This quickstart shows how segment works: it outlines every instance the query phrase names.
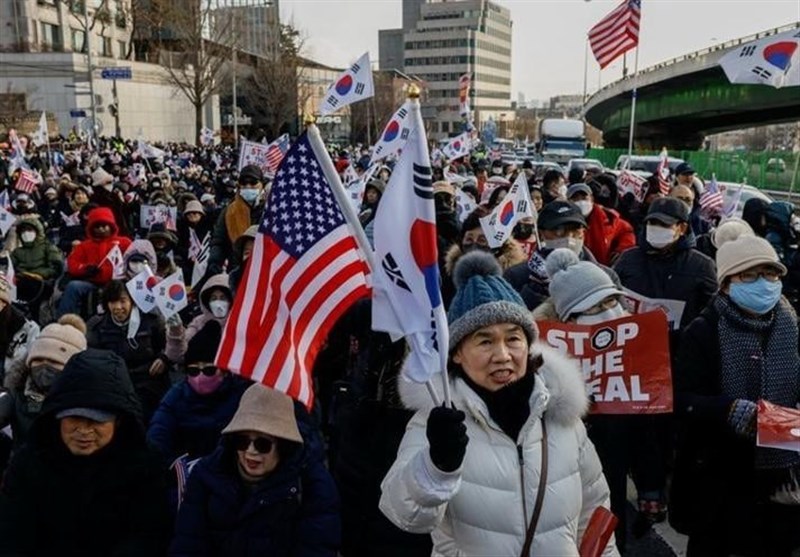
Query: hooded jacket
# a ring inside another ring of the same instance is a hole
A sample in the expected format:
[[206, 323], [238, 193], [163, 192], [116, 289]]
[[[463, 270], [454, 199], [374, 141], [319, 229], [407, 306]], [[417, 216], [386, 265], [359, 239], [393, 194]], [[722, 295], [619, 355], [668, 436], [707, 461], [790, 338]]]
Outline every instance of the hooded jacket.
[[312, 425], [307, 413], [295, 405], [295, 413], [304, 444], [292, 452], [284, 453], [278, 467], [263, 480], [247, 488], [240, 478], [237, 469], [236, 454], [224, 440], [214, 453], [200, 461], [193, 469], [179, 513], [169, 555], [173, 557], [336, 557], [341, 535], [338, 495], [335, 484], [324, 464], [322, 442]]
[[223, 289], [228, 293], [232, 309], [233, 298], [229, 285], [228, 274], [219, 274], [211, 277], [205, 284], [200, 292], [199, 303], [201, 314], [196, 316], [184, 329], [183, 324], [167, 328], [167, 334], [165, 355], [173, 363], [182, 364], [189, 342], [194, 336], [199, 331], [211, 320], [217, 321], [223, 330], [227, 320], [227, 316], [223, 318], [214, 317], [208, 305], [210, 294], [213, 289]]
[[16, 273], [31, 273], [40, 275], [45, 280], [54, 279], [58, 277], [63, 270], [64, 264], [63, 257], [59, 249], [47, 240], [42, 223], [37, 217], [33, 219], [20, 219], [16, 225], [17, 230], [21, 225], [33, 226], [36, 231], [36, 237], [34, 241], [27, 244], [22, 242], [19, 230], [17, 233], [18, 247], [12, 251], [11, 258]]
[[588, 226], [585, 236], [585, 244], [601, 265], [610, 265], [626, 250], [636, 245], [636, 238], [632, 226], [620, 216], [617, 211], [605, 207], [595, 202], [593, 209], [586, 219]]
[[[89, 281], [99, 286], [107, 284], [113, 277], [113, 267], [111, 263], [106, 257], [114, 246], [118, 245], [122, 253], [126, 251], [132, 241], [128, 238], [120, 235], [112, 211], [104, 207], [100, 207], [93, 210], [88, 214], [86, 228], [86, 239], [81, 242], [74, 248], [67, 259], [67, 272], [74, 278]], [[97, 238], [92, 235], [92, 228], [99, 223], [108, 223], [111, 227], [111, 235], [106, 238]], [[96, 274], [91, 274], [91, 266], [99, 269]]]
[[[163, 553], [169, 534], [170, 527], [163, 476], [157, 460], [146, 448], [139, 418], [139, 406], [123, 361], [114, 354], [106, 351], [88, 350], [73, 357], [54, 383], [32, 428], [30, 442], [13, 458], [5, 477], [0, 495], [0, 556], [42, 557], [55, 555], [89, 557], [158, 555]], [[61, 441], [56, 415], [59, 411], [76, 407], [95, 408], [115, 413], [117, 421], [111, 443], [91, 456], [73, 456]]]
[[[576, 555], [590, 517], [598, 506], [609, 507], [609, 492], [598, 457], [581, 420], [588, 406], [583, 380], [576, 363], [541, 343], [534, 343], [530, 353], [544, 356], [530, 399], [530, 414], [516, 440], [511, 439], [490, 416], [485, 402], [460, 378], [450, 379], [453, 404], [468, 414], [465, 423], [469, 440], [464, 461], [459, 469], [450, 473], [439, 471], [430, 459], [426, 430], [427, 419], [433, 404], [424, 386], [399, 380], [400, 393], [406, 406], [418, 410], [409, 423], [395, 462], [383, 482], [380, 508], [390, 521], [403, 530], [416, 533], [431, 533], [434, 545], [433, 557], [485, 555], [520, 555], [536, 498], [541, 465], [542, 419], [547, 421], [549, 456], [547, 486], [543, 507], [531, 548], [531, 555]], [[618, 555], [612, 537], [602, 555]]]
[[151, 270], [155, 273], [157, 266], [157, 259], [155, 250], [152, 244], [149, 240], [137, 239], [139, 240], [134, 240], [124, 252], [123, 261], [127, 272], [127, 265], [132, 257], [138, 255], [144, 257]]

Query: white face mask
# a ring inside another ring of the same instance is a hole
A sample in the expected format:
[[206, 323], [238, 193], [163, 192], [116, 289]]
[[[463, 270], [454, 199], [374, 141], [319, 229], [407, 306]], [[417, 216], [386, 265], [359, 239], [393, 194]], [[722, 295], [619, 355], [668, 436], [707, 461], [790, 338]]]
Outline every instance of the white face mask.
[[656, 225], [648, 224], [646, 227], [646, 241], [653, 247], [657, 249], [661, 249], [666, 247], [675, 242], [675, 233], [672, 228], [666, 228]]
[[228, 314], [230, 303], [226, 300], [216, 300], [208, 302], [209, 308], [213, 316], [220, 319], [225, 318]]
[[35, 231], [25, 231], [20, 234], [21, 240], [25, 243], [29, 243], [33, 242], [36, 238], [37, 235]]
[[128, 265], [129, 270], [134, 276], [137, 275], [145, 269], [146, 263], [142, 262], [130, 262]]
[[566, 185], [560, 185], [557, 191], [560, 198], [566, 198], [567, 193], [568, 189]]
[[574, 201], [575, 205], [579, 208], [583, 216], [586, 217], [592, 212], [593, 206], [593, 202], [589, 200], [582, 200], [578, 201]]
[[628, 315], [628, 313], [619, 302], [611, 308], [607, 309], [600, 313], [592, 315], [582, 315], [577, 317], [576, 323], [582, 325], [592, 325], [620, 318]]
[[549, 250], [553, 250], [561, 248], [569, 249], [577, 255], [582, 254], [583, 244], [584, 244], [583, 240], [570, 237], [564, 237], [555, 239], [542, 241], [542, 247]]

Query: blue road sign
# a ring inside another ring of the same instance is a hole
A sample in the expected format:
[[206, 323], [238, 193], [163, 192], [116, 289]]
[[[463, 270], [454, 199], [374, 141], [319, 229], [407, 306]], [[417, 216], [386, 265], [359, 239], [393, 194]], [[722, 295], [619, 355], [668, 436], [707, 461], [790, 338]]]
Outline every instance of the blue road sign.
[[106, 68], [103, 68], [101, 72], [101, 78], [110, 80], [123, 79], [128, 80], [132, 79], [132, 71], [130, 67], [110, 67]]
[[82, 109], [72, 109], [74, 110], [70, 110], [70, 116], [73, 118], [85, 118], [86, 116], [86, 111]]

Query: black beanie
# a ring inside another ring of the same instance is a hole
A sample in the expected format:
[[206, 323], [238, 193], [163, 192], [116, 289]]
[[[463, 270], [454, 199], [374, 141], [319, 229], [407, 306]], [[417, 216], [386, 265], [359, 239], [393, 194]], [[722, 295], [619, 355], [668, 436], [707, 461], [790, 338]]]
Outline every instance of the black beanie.
[[185, 364], [188, 365], [200, 362], [213, 363], [215, 359], [221, 340], [222, 332], [220, 324], [215, 320], [210, 320], [189, 340], [184, 360]]

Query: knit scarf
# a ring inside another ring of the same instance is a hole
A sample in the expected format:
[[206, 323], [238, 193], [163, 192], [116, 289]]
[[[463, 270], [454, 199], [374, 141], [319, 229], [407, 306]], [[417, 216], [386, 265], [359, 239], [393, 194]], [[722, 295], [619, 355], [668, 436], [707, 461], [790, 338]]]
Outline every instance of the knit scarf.
[[234, 200], [228, 206], [225, 211], [225, 221], [226, 227], [230, 241], [233, 243], [251, 226], [251, 207], [237, 195]]
[[[720, 316], [719, 331], [721, 362], [721, 384], [722, 394], [755, 402], [761, 399], [786, 407], [794, 408], [800, 397], [800, 357], [798, 353], [798, 331], [795, 313], [784, 298], [766, 316], [756, 317], [745, 314], [725, 295], [718, 295], [713, 303]], [[800, 454], [782, 450], [756, 447], [756, 468], [766, 470], [786, 469], [800, 465]]]

